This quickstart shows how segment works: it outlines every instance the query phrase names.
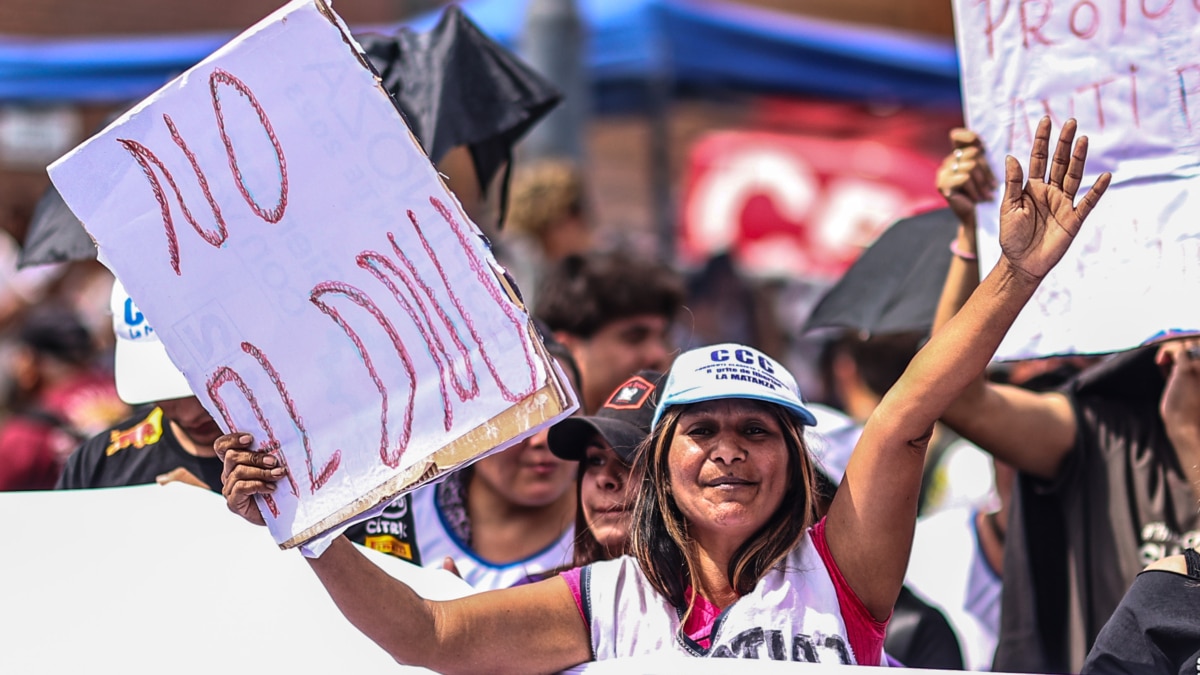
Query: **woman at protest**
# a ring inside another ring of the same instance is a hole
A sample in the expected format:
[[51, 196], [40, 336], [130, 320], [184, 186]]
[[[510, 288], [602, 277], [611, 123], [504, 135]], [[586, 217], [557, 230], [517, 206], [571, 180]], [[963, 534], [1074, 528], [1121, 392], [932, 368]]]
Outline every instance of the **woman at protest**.
[[[1200, 672], [1200, 552], [1195, 547], [1184, 549], [1182, 554], [1165, 557], [1149, 565], [1136, 577], [1113, 614], [1100, 631], [1080, 672], [1087, 674], [1128, 674], [1175, 673], [1189, 675]], [[1158, 366], [1171, 372], [1175, 381], [1189, 379], [1194, 390], [1200, 382], [1200, 337], [1191, 337], [1164, 346], [1156, 356]], [[1193, 494], [1200, 496], [1200, 483], [1193, 483]]]
[[[571, 562], [574, 538], [576, 463], [554, 456], [548, 444], [548, 430], [543, 430], [510, 448], [490, 455], [432, 485], [415, 490], [372, 519], [352, 526], [345, 534], [350, 540], [432, 568], [444, 568], [461, 577], [477, 590], [504, 588]], [[568, 385], [579, 391], [579, 371], [570, 352], [541, 325], [537, 325], [547, 350], [567, 375]], [[396, 522], [412, 522], [409, 530]], [[407, 534], [406, 540], [392, 533]]]
[[596, 561], [613, 559], [628, 552], [633, 508], [637, 494], [636, 485], [629, 477], [638, 447], [649, 433], [657, 400], [657, 391], [664, 374], [645, 369], [619, 386], [609, 397], [594, 416], [572, 417], [557, 423], [549, 431], [547, 440], [551, 451], [561, 459], [579, 462], [574, 557], [572, 567], [581, 567]]
[[[758, 351], [730, 344], [683, 353], [671, 368], [636, 470], [643, 472], [635, 511], [632, 556], [601, 562], [541, 582], [445, 602], [427, 601], [363, 557], [346, 539], [339, 539], [309, 564], [346, 617], [399, 661], [443, 671], [551, 672], [593, 659], [671, 652], [701, 656], [740, 656], [880, 664], [884, 628], [903, 581], [915, 519], [925, 449], [933, 423], [958, 393], [984, 369], [1006, 331], [1043, 278], [1060, 259], [1111, 180], [1105, 173], [1075, 207], [1086, 155], [1086, 138], [1073, 146], [1073, 124], [1065, 128], [1050, 163], [1048, 118], [1038, 128], [1030, 161], [1031, 180], [1025, 184], [1019, 162], [1008, 158], [1000, 234], [1003, 257], [960, 313], [930, 340], [867, 422], [826, 518], [813, 524], [813, 468], [802, 439], [802, 426], [813, 423], [790, 373]], [[224, 435], [218, 444], [226, 465], [225, 492], [230, 509], [255, 523], [264, 523], [251, 497], [272, 491], [285, 471], [270, 454], [251, 452], [249, 434]]]
[[[1195, 499], [1200, 491], [1200, 352], [1190, 348], [1200, 343], [1193, 324], [1189, 331], [1161, 331], [1139, 346], [1107, 356], [1050, 390], [977, 378], [942, 415], [945, 424], [1014, 471], [1004, 516], [980, 523], [1003, 543], [987, 547], [989, 562], [1003, 576], [993, 669], [1014, 672], [1080, 672], [1099, 633], [1146, 564], [1194, 545], [1200, 525]], [[978, 284], [980, 265], [977, 255], [974, 204], [991, 199], [982, 165], [983, 146], [978, 134], [958, 129], [950, 135], [956, 149], [939, 170], [939, 188], [961, 220], [938, 312], [938, 323], [954, 314]], [[946, 589], [946, 575], [925, 563], [926, 577]], [[946, 543], [940, 540], [934, 558], [946, 560]], [[914, 550], [912, 570], [920, 568], [919, 554]], [[1088, 332], [1082, 323], [1075, 332]]]

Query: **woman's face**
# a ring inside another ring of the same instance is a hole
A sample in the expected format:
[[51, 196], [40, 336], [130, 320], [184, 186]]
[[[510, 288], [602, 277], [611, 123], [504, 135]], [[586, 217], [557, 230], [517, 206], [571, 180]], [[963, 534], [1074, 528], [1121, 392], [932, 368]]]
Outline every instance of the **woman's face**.
[[703, 544], [715, 537], [733, 537], [732, 545], [737, 546], [765, 524], [780, 506], [787, 490], [789, 450], [779, 421], [768, 404], [746, 399], [724, 399], [693, 404], [681, 414], [669, 447], [668, 464], [671, 487], [675, 502], [688, 522], [689, 531]]
[[596, 539], [607, 552], [615, 557], [624, 553], [629, 537], [634, 496], [630, 487], [629, 476], [629, 466], [624, 463], [603, 437], [597, 434], [587, 447], [580, 484], [580, 500], [585, 520]]
[[555, 502], [573, 487], [577, 464], [560, 459], [550, 452], [547, 442], [548, 430], [543, 430], [527, 440], [513, 447], [480, 460], [474, 466], [474, 480], [480, 481], [489, 489], [515, 506], [530, 508], [549, 506]]

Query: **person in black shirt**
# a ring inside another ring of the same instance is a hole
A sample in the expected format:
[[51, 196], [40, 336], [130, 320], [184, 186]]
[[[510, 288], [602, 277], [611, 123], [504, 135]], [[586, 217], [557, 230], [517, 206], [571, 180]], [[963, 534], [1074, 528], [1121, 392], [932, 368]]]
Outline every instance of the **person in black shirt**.
[[154, 331], [118, 281], [114, 285], [111, 303], [116, 337], [115, 375], [118, 396], [128, 404], [140, 407], [134, 415], [86, 441], [71, 455], [56, 485], [56, 489], [73, 489], [111, 487], [152, 483], [183, 482], [220, 492], [222, 464], [213, 450], [213, 442], [223, 432], [193, 394], [183, 374], [174, 366]]
[[[1166, 331], [1148, 339], [1145, 345], [1107, 358], [1083, 371], [1058, 390], [1042, 393], [978, 379], [947, 408], [941, 420], [961, 436], [1018, 471], [1007, 523], [999, 636], [993, 670], [1013, 672], [1079, 672], [1098, 634], [1146, 563], [1181, 553], [1200, 538], [1200, 516], [1195, 509], [1200, 492], [1200, 331]], [[961, 220], [935, 326], [944, 325], [978, 284], [980, 272], [977, 256], [974, 203], [991, 198], [995, 182], [985, 162], [983, 145], [976, 133], [956, 129], [951, 136], [956, 148], [939, 169], [938, 187]], [[1053, 162], [1066, 162], [1071, 148], [1059, 146]]]
[[1086, 674], [1108, 675], [1118, 673], [1133, 675], [1177, 673], [1181, 675], [1193, 675], [1200, 671], [1200, 554], [1194, 549], [1186, 549], [1184, 554], [1165, 558], [1150, 565], [1137, 577], [1112, 617], [1101, 630], [1082, 670]]

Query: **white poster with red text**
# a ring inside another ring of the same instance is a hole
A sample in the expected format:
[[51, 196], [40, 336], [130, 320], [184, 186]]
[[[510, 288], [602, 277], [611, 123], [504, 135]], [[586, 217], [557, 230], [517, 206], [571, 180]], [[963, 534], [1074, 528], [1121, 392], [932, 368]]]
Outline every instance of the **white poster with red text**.
[[[1002, 184], [1004, 156], [1012, 154], [1027, 170], [1033, 132], [1041, 118], [1049, 114], [1054, 126], [1051, 150], [1064, 120], [1073, 117], [1091, 145], [1081, 195], [1104, 170], [1113, 172], [1113, 183], [1065, 258], [1045, 280], [1000, 347], [998, 358], [1013, 359], [1055, 354], [1108, 352], [1134, 347], [1164, 329], [1200, 330], [1200, 222], [1200, 73], [1200, 2], [1181, 0], [958, 0], [954, 4], [967, 122], [985, 140], [992, 168]], [[1000, 189], [994, 202], [979, 207], [981, 271], [989, 270], [1001, 255], [997, 239]]]
[[101, 254], [143, 311], [193, 390], [223, 427], [253, 433], [259, 449], [277, 454], [289, 469], [289, 478], [260, 503], [275, 541], [286, 547], [300, 545], [416, 486], [517, 441], [570, 412], [574, 402], [477, 230], [445, 187], [339, 18], [320, 0], [298, 0], [282, 8], [153, 95], [49, 168], [54, 183], [98, 244]]

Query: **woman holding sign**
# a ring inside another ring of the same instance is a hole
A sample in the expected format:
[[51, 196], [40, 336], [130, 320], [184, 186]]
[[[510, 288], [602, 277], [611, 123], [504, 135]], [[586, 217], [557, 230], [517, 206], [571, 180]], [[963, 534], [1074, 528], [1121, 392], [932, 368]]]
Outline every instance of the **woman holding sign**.
[[[346, 617], [399, 661], [442, 671], [554, 672], [589, 660], [660, 653], [879, 664], [885, 626], [903, 581], [915, 520], [925, 449], [933, 424], [958, 393], [984, 369], [1002, 337], [1043, 278], [1060, 259], [1111, 180], [1105, 173], [1075, 207], [1086, 156], [1086, 138], [1073, 145], [1073, 126], [1067, 125], [1051, 158], [1048, 118], [1035, 134], [1028, 184], [1016, 159], [1008, 158], [1000, 230], [1003, 256], [960, 313], [926, 345], [869, 419], [825, 520], [813, 523], [813, 467], [802, 439], [802, 426], [814, 423], [789, 372], [757, 350], [730, 344], [704, 348], [680, 355], [667, 377], [651, 432], [637, 458], [642, 484], [635, 513], [633, 556], [597, 563], [541, 582], [445, 602], [427, 601], [368, 561], [346, 540], [340, 539], [310, 564]], [[225, 459], [227, 504], [236, 514], [263, 523], [251, 496], [272, 491], [284, 472], [269, 455], [249, 451], [252, 438], [240, 433], [217, 441]]]

